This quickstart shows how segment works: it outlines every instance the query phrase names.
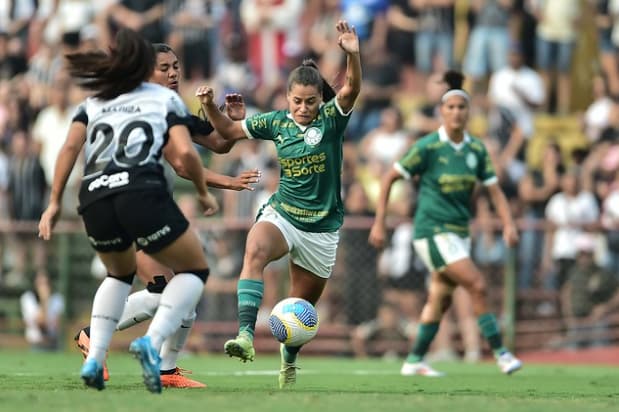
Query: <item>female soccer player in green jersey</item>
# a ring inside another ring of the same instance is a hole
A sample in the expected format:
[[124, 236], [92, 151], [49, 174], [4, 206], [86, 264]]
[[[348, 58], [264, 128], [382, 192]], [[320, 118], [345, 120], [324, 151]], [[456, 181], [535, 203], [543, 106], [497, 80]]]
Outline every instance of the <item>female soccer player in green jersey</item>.
[[494, 352], [499, 367], [506, 375], [521, 369], [522, 363], [504, 348], [495, 316], [488, 312], [486, 300], [487, 289], [484, 277], [470, 257], [470, 241], [468, 227], [471, 216], [470, 206], [476, 181], [481, 181], [487, 189], [503, 224], [503, 240], [512, 247], [518, 240], [518, 233], [512, 218], [507, 201], [500, 187], [491, 161], [482, 141], [469, 135], [465, 129], [469, 115], [470, 96], [460, 88], [464, 77], [458, 72], [446, 72], [444, 79], [450, 89], [442, 96], [440, 108], [443, 124], [437, 131], [418, 140], [383, 178], [376, 210], [376, 218], [369, 235], [369, 242], [378, 249], [384, 246], [386, 237], [385, 216], [390, 190], [395, 180], [419, 176], [419, 188], [415, 218], [414, 248], [431, 271], [428, 299], [422, 311], [416, 341], [401, 370], [402, 375], [442, 376], [422, 361], [438, 330], [440, 321], [450, 304], [453, 291], [456, 286], [462, 286], [470, 293], [480, 329]]
[[[358, 38], [354, 28], [345, 21], [339, 21], [336, 26], [339, 33], [338, 44], [347, 54], [346, 82], [336, 95], [324, 80], [312, 62], [306, 62], [292, 71], [288, 79], [287, 94], [288, 110], [275, 111], [250, 117], [243, 121], [234, 122], [221, 114], [213, 100], [213, 90], [209, 87], [201, 87], [196, 92], [212, 125], [224, 138], [235, 139], [254, 138], [273, 141], [276, 147], [281, 168], [279, 188], [262, 209], [247, 238], [243, 266], [238, 284], [239, 335], [225, 344], [225, 352], [246, 362], [254, 359], [253, 337], [258, 310], [263, 296], [263, 271], [267, 264], [289, 253], [291, 285], [289, 296], [303, 298], [315, 305], [321, 295], [334, 266], [340, 229], [343, 221], [343, 208], [340, 196], [343, 135], [361, 85], [361, 69]], [[281, 346], [282, 364], [279, 379], [280, 389], [296, 382], [296, 359], [299, 347]]]

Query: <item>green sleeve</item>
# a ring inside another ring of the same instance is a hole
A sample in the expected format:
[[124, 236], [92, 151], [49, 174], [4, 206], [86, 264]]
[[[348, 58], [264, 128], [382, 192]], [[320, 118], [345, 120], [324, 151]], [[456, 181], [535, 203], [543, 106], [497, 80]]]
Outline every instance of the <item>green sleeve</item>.
[[265, 140], [274, 140], [276, 135], [275, 131], [275, 123], [280, 123], [275, 121], [275, 118], [278, 112], [275, 111], [262, 114], [257, 114], [249, 117], [244, 120], [244, 127], [249, 138]]
[[339, 136], [343, 135], [349, 121], [351, 112], [347, 113], [343, 113], [341, 109], [337, 103], [337, 97], [335, 97], [329, 101], [322, 106], [320, 110], [322, 116], [324, 116], [325, 121], [331, 129], [335, 131], [335, 135]]
[[408, 179], [415, 175], [421, 174], [426, 170], [428, 163], [428, 151], [425, 145], [423, 145], [418, 142], [413, 145], [395, 165], [396, 169], [406, 178]]
[[481, 149], [480, 152], [480, 160], [479, 165], [477, 169], [477, 176], [480, 181], [486, 182], [492, 179], [496, 179], [496, 174], [490, 157], [484, 145], [480, 144]]

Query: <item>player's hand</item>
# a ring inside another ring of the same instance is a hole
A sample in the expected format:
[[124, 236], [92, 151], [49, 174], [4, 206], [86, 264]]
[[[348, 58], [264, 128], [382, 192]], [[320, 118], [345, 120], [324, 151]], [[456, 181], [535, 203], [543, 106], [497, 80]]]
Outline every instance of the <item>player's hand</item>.
[[379, 222], [375, 222], [372, 226], [370, 232], [368, 242], [374, 247], [378, 249], [384, 248], [386, 235], [386, 229], [384, 224]]
[[246, 116], [246, 108], [242, 94], [234, 93], [225, 95], [225, 102], [226, 114], [230, 119], [235, 121], [244, 119]]
[[237, 191], [246, 190], [253, 191], [256, 189], [251, 185], [259, 182], [261, 177], [261, 173], [258, 169], [242, 171], [238, 176], [231, 178], [231, 183], [229, 189]]
[[203, 196], [198, 195], [198, 200], [203, 210], [203, 216], [209, 216], [213, 215], [218, 212], [219, 208], [218, 203], [216, 199], [211, 193], [207, 191], [205, 195]]
[[510, 247], [514, 246], [518, 243], [519, 239], [519, 235], [516, 226], [512, 223], [507, 225], [506, 225], [503, 230], [503, 239], [506, 245]]
[[207, 105], [213, 103], [214, 99], [214, 92], [212, 88], [208, 86], [202, 86], [198, 87], [195, 94], [199, 101], [200, 101], [201, 105]]
[[340, 34], [338, 38], [338, 44], [345, 52], [350, 54], [359, 53], [360, 48], [359, 45], [359, 40], [354, 26], [349, 26], [348, 22], [344, 20], [339, 20], [335, 27]]
[[51, 237], [53, 229], [56, 223], [60, 216], [60, 205], [56, 203], [50, 203], [47, 208], [43, 213], [40, 219], [38, 227], [39, 231], [38, 236], [45, 240], [49, 240]]

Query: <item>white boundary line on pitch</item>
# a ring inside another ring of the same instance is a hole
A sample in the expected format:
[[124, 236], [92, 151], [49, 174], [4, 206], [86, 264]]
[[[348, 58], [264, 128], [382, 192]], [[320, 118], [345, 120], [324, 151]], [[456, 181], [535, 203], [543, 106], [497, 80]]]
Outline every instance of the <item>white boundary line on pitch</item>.
[[[329, 372], [312, 369], [299, 369], [298, 372], [301, 375], [347, 375], [368, 376], [399, 375], [399, 370], [354, 370], [343, 372]], [[198, 372], [193, 369], [193, 375], [214, 376], [276, 376], [279, 374], [279, 370], [260, 370], [238, 371], [214, 371]], [[28, 372], [17, 372], [4, 374], [10, 376], [48, 376], [47, 374]], [[135, 375], [132, 373], [115, 373], [114, 376], [130, 376]]]

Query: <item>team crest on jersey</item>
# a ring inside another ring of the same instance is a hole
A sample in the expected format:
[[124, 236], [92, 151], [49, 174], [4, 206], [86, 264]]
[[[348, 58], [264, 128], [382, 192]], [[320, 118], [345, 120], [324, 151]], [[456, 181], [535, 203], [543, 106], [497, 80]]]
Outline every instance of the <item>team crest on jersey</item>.
[[466, 165], [472, 170], [476, 168], [478, 163], [477, 158], [473, 153], [468, 153], [466, 157]]
[[314, 127], [310, 127], [305, 131], [304, 135], [304, 139], [305, 143], [311, 146], [314, 146], [321, 142], [323, 136], [321, 130], [318, 128]]

